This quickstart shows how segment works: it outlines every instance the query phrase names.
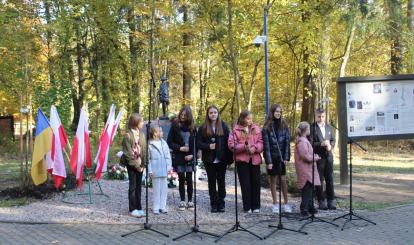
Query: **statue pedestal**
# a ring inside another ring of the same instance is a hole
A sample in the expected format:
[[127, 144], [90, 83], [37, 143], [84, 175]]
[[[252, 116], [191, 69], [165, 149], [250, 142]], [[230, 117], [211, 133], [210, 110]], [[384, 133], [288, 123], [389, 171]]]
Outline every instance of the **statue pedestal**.
[[163, 132], [163, 138], [166, 142], [167, 140], [168, 134], [170, 130], [171, 126], [171, 123], [167, 116], [166, 119], [165, 119], [161, 117], [160, 117], [158, 121], [159, 126], [162, 128]]
[[[167, 118], [165, 119], [162, 117], [161, 117], [157, 120], [151, 120], [151, 127], [155, 125], [157, 125], [161, 127], [163, 131], [163, 138], [166, 142], [167, 140], [168, 134], [170, 130], [171, 126], [171, 123], [167, 116]], [[146, 126], [148, 122], [149, 121], [145, 121], [144, 124], [144, 133], [146, 136]]]

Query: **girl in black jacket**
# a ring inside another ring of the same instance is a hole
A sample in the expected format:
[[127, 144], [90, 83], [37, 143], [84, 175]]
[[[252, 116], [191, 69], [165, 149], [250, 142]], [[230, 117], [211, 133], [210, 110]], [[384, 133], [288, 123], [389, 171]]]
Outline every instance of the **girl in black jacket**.
[[288, 198], [286, 178], [286, 166], [290, 160], [290, 132], [286, 121], [282, 117], [282, 113], [281, 106], [277, 104], [273, 104], [271, 107], [265, 122], [262, 133], [264, 145], [264, 156], [267, 167], [267, 171], [270, 179], [270, 186], [273, 202], [272, 212], [277, 213], [279, 212], [279, 205], [277, 205], [276, 190], [276, 177], [281, 175], [281, 182], [280, 184], [284, 199], [284, 204], [281, 211], [288, 212], [292, 211], [290, 206], [288, 203]]
[[[186, 207], [189, 209], [195, 208], [192, 199], [193, 192], [192, 173], [195, 168], [193, 159], [194, 157], [194, 138], [195, 128], [191, 108], [186, 105], [180, 111], [178, 115], [178, 119], [173, 122], [170, 129], [167, 140], [170, 149], [172, 149], [172, 165], [174, 169], [178, 174], [179, 180], [179, 190], [181, 202], [179, 204], [179, 210], [183, 211]], [[188, 201], [186, 205], [185, 201], [185, 182], [187, 185], [187, 193]]]
[[[212, 213], [225, 211], [225, 203], [224, 199], [226, 195], [225, 184], [226, 166], [232, 162], [232, 154], [227, 147], [227, 143], [229, 135], [229, 130], [227, 126], [220, 118], [217, 107], [213, 105], [207, 108], [205, 123], [199, 128], [197, 138], [197, 146], [202, 152], [202, 159], [207, 172], [209, 193], [210, 197], [211, 211]], [[218, 187], [216, 189], [216, 182]]]

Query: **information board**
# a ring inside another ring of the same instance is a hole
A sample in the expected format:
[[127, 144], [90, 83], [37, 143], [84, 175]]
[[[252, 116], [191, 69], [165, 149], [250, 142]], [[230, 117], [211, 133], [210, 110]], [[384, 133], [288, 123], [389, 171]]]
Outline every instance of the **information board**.
[[347, 129], [349, 137], [362, 136], [389, 135], [402, 134], [409, 134], [414, 133], [414, 81], [409, 82], [393, 80], [389, 81], [380, 81], [356, 83], [346, 83], [346, 101], [347, 119], [348, 125]]

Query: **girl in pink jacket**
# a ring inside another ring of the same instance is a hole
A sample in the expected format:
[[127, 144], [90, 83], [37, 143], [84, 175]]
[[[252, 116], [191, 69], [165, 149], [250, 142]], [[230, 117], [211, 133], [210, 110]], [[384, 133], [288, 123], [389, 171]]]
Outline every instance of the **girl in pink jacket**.
[[[313, 189], [312, 181], [315, 186], [320, 186], [320, 180], [319, 175], [317, 170], [316, 161], [320, 159], [318, 155], [314, 153], [311, 143], [308, 141], [307, 137], [310, 133], [310, 126], [308, 122], [300, 122], [297, 127], [295, 131], [296, 138], [295, 141], [296, 144], [294, 153], [295, 163], [297, 178], [297, 185], [301, 192], [302, 200], [300, 206], [301, 214], [305, 216], [309, 215], [309, 213], [317, 213], [317, 210], [314, 208], [312, 200], [312, 187]], [[312, 164], [314, 167], [314, 178], [312, 178]]]
[[238, 121], [231, 133], [229, 134], [228, 145], [229, 149], [234, 152], [239, 180], [242, 192], [243, 206], [244, 211], [250, 213], [250, 212], [259, 213], [260, 211], [260, 165], [262, 162], [261, 155], [260, 155], [263, 150], [263, 141], [260, 128], [255, 124], [253, 124], [252, 113], [245, 110], [240, 113]]

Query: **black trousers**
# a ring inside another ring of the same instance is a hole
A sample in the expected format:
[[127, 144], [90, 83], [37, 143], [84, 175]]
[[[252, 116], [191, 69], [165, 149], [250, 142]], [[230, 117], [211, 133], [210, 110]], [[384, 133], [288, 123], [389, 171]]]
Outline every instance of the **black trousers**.
[[183, 173], [178, 173], [179, 183], [179, 189], [180, 197], [181, 201], [185, 201], [185, 184], [187, 184], [187, 194], [189, 203], [192, 199], [193, 191], [192, 172], [181, 172]]
[[[330, 161], [324, 157], [317, 162], [317, 167], [320, 178], [321, 185], [320, 186], [316, 186], [316, 194], [318, 201], [324, 201], [326, 197], [327, 201], [330, 201], [334, 199], [334, 193], [333, 172], [333, 161]], [[323, 190], [324, 182], [325, 181], [326, 188], [325, 192], [325, 194]]]
[[260, 165], [253, 165], [250, 159], [250, 163], [240, 162], [236, 162], [238, 175], [239, 180], [242, 192], [243, 207], [244, 211], [252, 210], [260, 208]]
[[301, 190], [301, 198], [302, 198], [300, 206], [300, 210], [303, 211], [309, 211], [314, 209], [314, 207], [312, 205], [312, 185], [308, 180], [305, 185]]
[[212, 208], [220, 208], [220, 209], [225, 207], [225, 202], [224, 200], [226, 195], [225, 184], [226, 164], [222, 163], [205, 163], [205, 168], [207, 173], [208, 181], [209, 194], [210, 198], [210, 203]]
[[142, 210], [141, 201], [141, 188], [143, 172], [138, 172], [135, 168], [128, 165], [127, 164], [127, 168], [129, 180], [129, 188], [128, 192], [129, 206], [129, 211], [131, 212], [136, 209], [138, 210]]

